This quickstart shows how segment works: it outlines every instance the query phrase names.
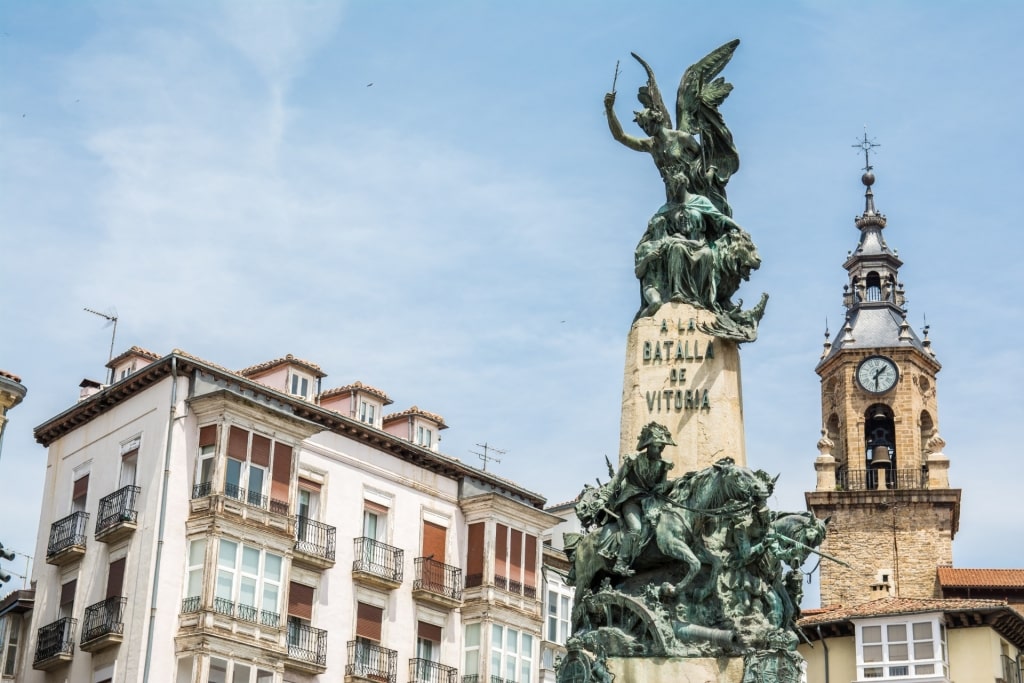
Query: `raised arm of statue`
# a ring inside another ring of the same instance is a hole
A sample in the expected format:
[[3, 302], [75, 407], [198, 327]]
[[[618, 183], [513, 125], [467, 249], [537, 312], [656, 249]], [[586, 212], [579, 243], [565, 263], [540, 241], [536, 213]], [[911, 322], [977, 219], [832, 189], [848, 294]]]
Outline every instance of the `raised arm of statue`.
[[614, 111], [615, 93], [607, 93], [604, 98], [606, 114], [610, 131], [614, 139], [633, 150], [643, 152], [652, 152], [654, 145], [652, 138], [638, 138], [625, 133]]

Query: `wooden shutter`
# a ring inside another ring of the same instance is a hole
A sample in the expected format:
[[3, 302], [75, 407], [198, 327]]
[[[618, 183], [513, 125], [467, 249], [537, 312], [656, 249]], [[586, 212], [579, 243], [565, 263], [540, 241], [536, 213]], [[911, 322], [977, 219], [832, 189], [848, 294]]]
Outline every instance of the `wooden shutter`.
[[438, 562], [444, 562], [446, 557], [445, 553], [446, 545], [446, 536], [447, 528], [424, 520], [422, 534], [422, 557], [430, 558]]
[[89, 474], [87, 474], [74, 481], [72, 496], [72, 500], [76, 500], [87, 495], [89, 480]]
[[537, 547], [537, 537], [526, 533], [525, 538], [524, 580], [524, 585], [531, 588], [536, 588]]
[[[299, 486], [304, 489], [319, 493], [322, 487], [320, 483], [305, 478], [299, 477]], [[275, 459], [275, 473], [276, 471], [276, 461]], [[277, 447], [281, 447], [279, 443]]]
[[229, 437], [228, 449], [227, 456], [244, 462], [247, 457], [248, 438], [249, 432], [236, 426], [231, 426]]
[[312, 607], [315, 588], [294, 582], [290, 582], [289, 595], [288, 614], [308, 621], [312, 621]]
[[509, 577], [514, 581], [522, 584], [522, 556], [523, 532], [519, 530], [511, 529], [511, 540], [509, 556], [510, 556], [510, 572]]
[[110, 563], [109, 567], [106, 592], [106, 597], [121, 597], [123, 590], [123, 583], [126, 559], [122, 558]]
[[292, 456], [292, 448], [279, 442], [274, 444], [274, 459], [272, 471], [272, 479], [271, 498], [281, 501], [287, 502], [289, 498]]
[[383, 609], [378, 607], [359, 602], [357, 608], [356, 636], [370, 640], [376, 643], [381, 642], [382, 631]]
[[389, 511], [387, 507], [378, 503], [368, 500], [364, 500], [364, 510], [371, 512], [380, 516], [386, 516]]
[[135, 447], [122, 453], [122, 459], [125, 459], [133, 457], [137, 455], [139, 450], [138, 447]]
[[508, 565], [507, 561], [508, 541], [508, 527], [500, 524], [496, 524], [495, 541], [495, 577], [501, 577], [508, 578]]
[[61, 586], [60, 606], [68, 605], [74, 602], [77, 580], [73, 579]]
[[441, 643], [442, 631], [441, 627], [421, 621], [418, 622], [417, 635], [419, 638], [433, 642]]
[[199, 435], [199, 441], [198, 445], [201, 447], [208, 446], [215, 446], [217, 439], [217, 425], [207, 425], [200, 428]]
[[253, 434], [250, 459], [252, 464], [260, 466], [269, 469], [270, 463], [271, 439], [258, 434]]
[[480, 576], [483, 572], [484, 556], [484, 522], [469, 524], [468, 530], [467, 547], [467, 559], [466, 566], [467, 578]]

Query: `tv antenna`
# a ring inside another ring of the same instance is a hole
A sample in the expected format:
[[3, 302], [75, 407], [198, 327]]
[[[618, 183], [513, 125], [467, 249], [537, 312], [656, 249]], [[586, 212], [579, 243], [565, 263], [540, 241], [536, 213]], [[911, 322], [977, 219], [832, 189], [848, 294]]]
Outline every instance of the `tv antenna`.
[[[105, 313], [85, 307], [83, 310], [90, 313], [103, 318], [107, 320], [107, 325], [113, 325], [108, 361], [112, 360], [115, 340], [118, 317], [115, 309], [111, 309], [112, 312]], [[113, 369], [110, 369], [110, 380], [112, 380]]]
[[500, 459], [489, 455], [489, 452], [501, 455], [507, 454], [508, 450], [502, 450], [492, 447], [486, 442], [482, 444], [475, 444], [479, 447], [483, 449], [483, 453], [473, 451], [469, 451], [478, 456], [483, 462], [483, 470], [487, 472], [487, 464], [492, 461], [498, 463], [502, 462]]

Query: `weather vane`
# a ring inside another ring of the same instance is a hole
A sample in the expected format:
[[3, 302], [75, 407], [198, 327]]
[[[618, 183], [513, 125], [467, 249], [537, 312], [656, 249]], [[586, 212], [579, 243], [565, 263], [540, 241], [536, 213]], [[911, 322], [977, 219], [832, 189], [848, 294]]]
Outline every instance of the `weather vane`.
[[870, 164], [869, 157], [870, 152], [873, 148], [881, 146], [879, 143], [875, 143], [873, 139], [869, 139], [867, 133], [867, 127], [865, 123], [863, 139], [850, 146], [863, 150], [865, 158], [865, 167], [862, 169], [866, 172], [871, 172], [873, 168]]

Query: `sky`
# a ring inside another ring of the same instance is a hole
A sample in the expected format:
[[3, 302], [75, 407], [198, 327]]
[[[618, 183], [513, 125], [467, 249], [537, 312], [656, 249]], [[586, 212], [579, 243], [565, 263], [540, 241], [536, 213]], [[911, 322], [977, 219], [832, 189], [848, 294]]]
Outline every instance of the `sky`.
[[632, 251], [664, 193], [652, 162], [611, 140], [601, 105], [619, 62], [617, 112], [629, 132], [643, 71], [629, 56], [633, 50], [650, 62], [669, 101], [685, 68], [732, 37], [742, 41], [724, 74], [736, 88], [721, 108], [743, 164], [728, 186], [735, 217], [755, 238], [764, 263], [739, 293], [750, 305], [765, 290], [771, 295], [758, 340], [741, 348], [747, 463], [781, 476], [772, 506], [799, 511], [812, 487], [821, 421], [818, 362], [826, 327], [840, 329], [845, 256], [858, 242], [853, 220], [863, 209], [861, 136], [874, 139], [875, 205], [888, 216], [887, 242], [900, 253], [911, 324], [919, 333], [926, 321], [940, 363], [938, 429], [947, 443], [951, 485], [964, 489], [953, 562], [962, 567], [1023, 567], [1019, 495], [1024, 468], [1017, 428], [1024, 420], [1021, 299], [1017, 291], [1024, 245], [1015, 198], [1024, 179], [1020, 134], [1023, 5], [1017, 3], [891, 2], [438, 2], [5, 2], [0, 15], [0, 367], [21, 377], [29, 394], [10, 414], [0, 459], [0, 542], [23, 553], [33, 549], [47, 453], [32, 439], [32, 428], [75, 403], [81, 378], [104, 379], [112, 331], [85, 307], [118, 316], [115, 354], [135, 344], [163, 355], [177, 348], [235, 370], [291, 353], [325, 369], [324, 389], [358, 380], [387, 391], [397, 412], [414, 405], [445, 417], [441, 451], [478, 467], [480, 443], [506, 452], [487, 468], [557, 502], [570, 500], [616, 456], [626, 336], [640, 301]]

